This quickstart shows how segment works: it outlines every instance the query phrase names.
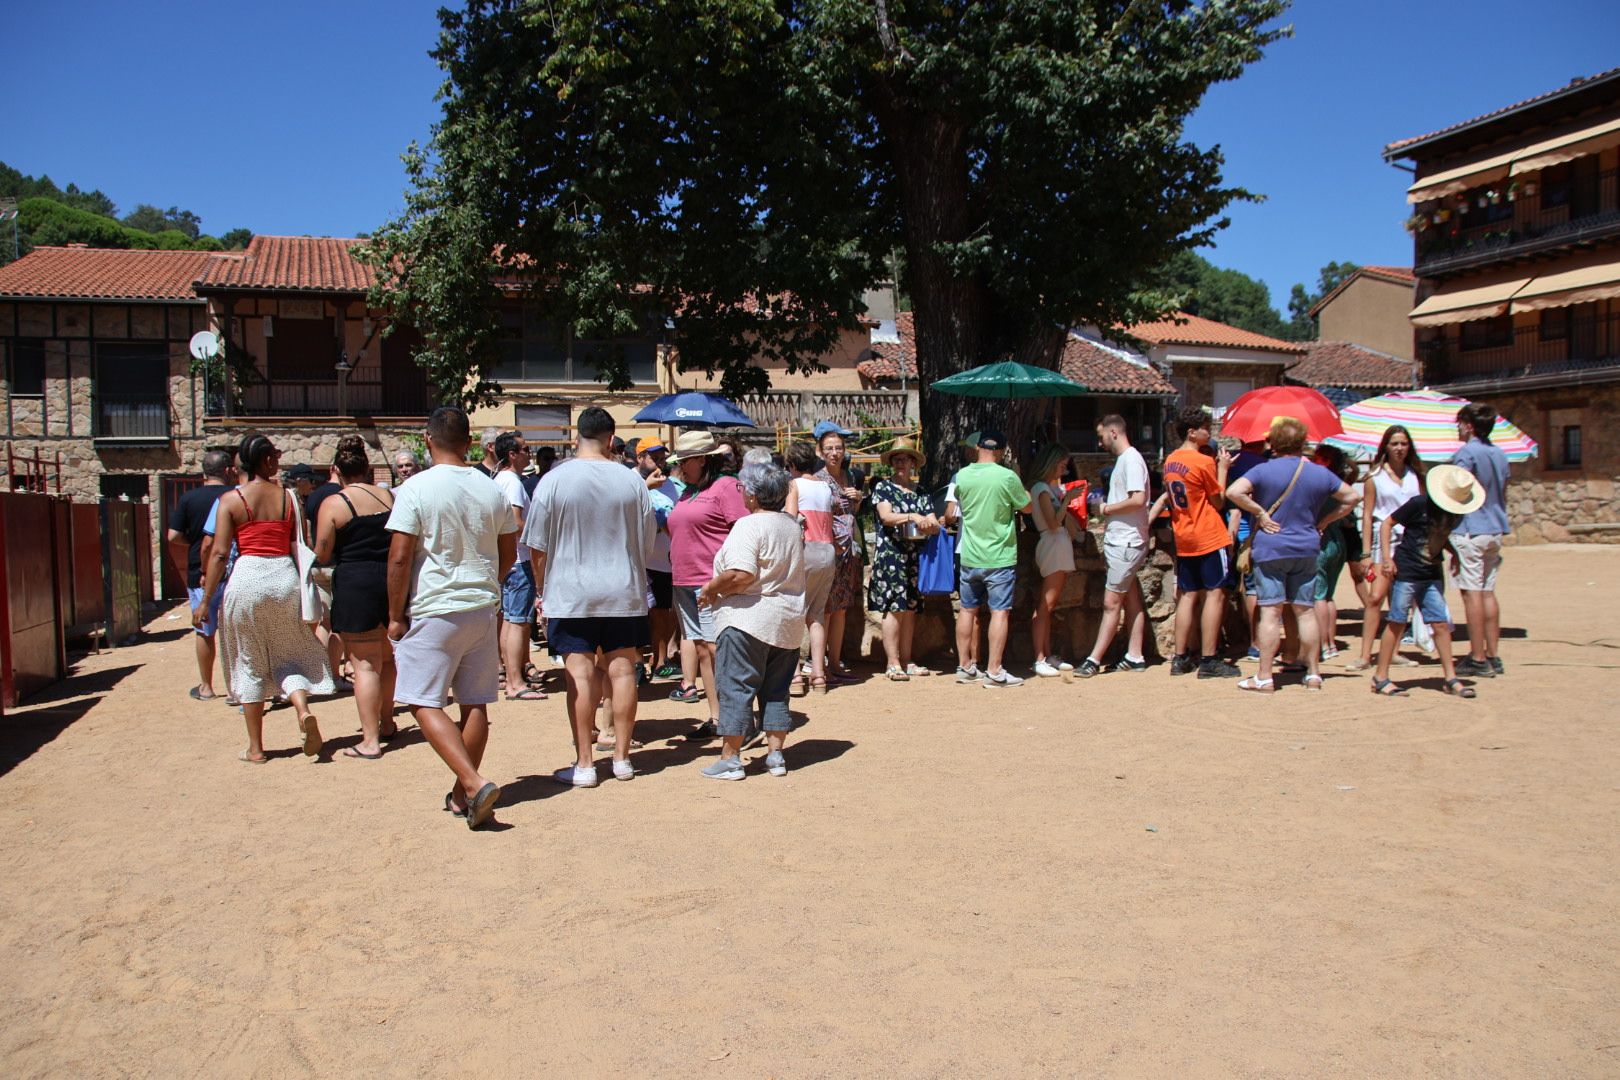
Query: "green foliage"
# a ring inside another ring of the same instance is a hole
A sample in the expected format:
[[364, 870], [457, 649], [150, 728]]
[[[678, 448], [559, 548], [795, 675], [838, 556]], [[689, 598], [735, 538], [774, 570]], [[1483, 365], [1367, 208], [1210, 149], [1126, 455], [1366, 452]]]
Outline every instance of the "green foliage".
[[[496, 390], [484, 374], [497, 357], [495, 269], [529, 287], [529, 302], [554, 324], [572, 322], [583, 337], [629, 334], [650, 314], [674, 317], [682, 369], [719, 372], [726, 393], [763, 390], [769, 380], [754, 358], [784, 360], [790, 372], [814, 368], [840, 329], [856, 327], [862, 288], [884, 276], [880, 253], [904, 249], [901, 290], [914, 303], [922, 382], [1004, 356], [1053, 364], [1069, 324], [1131, 322], [1165, 313], [1179, 298], [1150, 282], [1173, 254], [1204, 244], [1223, 224], [1221, 210], [1249, 193], [1222, 185], [1220, 152], [1186, 143], [1182, 123], [1212, 83], [1237, 77], [1283, 30], [1269, 29], [1284, 0], [1072, 0], [963, 4], [818, 0], [554, 0], [546, 5], [470, 0], [463, 11], [441, 11], [442, 117], [431, 146], [406, 153], [412, 185], [404, 215], [380, 229], [366, 250], [382, 271], [376, 299], [425, 333], [423, 360], [441, 394], [478, 401]], [[924, 394], [924, 422], [932, 445], [956, 422], [972, 424], [984, 403]], [[627, 385], [626, 372], [609, 360], [601, 374], [611, 388]]]
[[[84, 193], [71, 183], [62, 191], [47, 177], [31, 178], [0, 162], [0, 195], [19, 197], [18, 254], [26, 254], [35, 247], [80, 244], [102, 248], [217, 251], [242, 249], [253, 235], [248, 229], [233, 229], [221, 239], [200, 233], [201, 219], [192, 212], [173, 207], [165, 211], [143, 203], [121, 221], [116, 219], [116, 206], [100, 191]], [[0, 265], [10, 260], [12, 249], [7, 236], [0, 244]]]
[[1287, 339], [1288, 327], [1272, 304], [1267, 285], [1236, 270], [1217, 267], [1195, 252], [1184, 251], [1176, 254], [1167, 265], [1162, 287], [1183, 296], [1180, 310], [1254, 332]]
[[1291, 316], [1286, 336], [1289, 340], [1302, 341], [1316, 340], [1318, 333], [1317, 321], [1310, 313], [1310, 309], [1358, 269], [1358, 264], [1334, 261], [1327, 264], [1320, 270], [1316, 290], [1308, 293], [1303, 284], [1297, 283], [1292, 286], [1288, 307]]

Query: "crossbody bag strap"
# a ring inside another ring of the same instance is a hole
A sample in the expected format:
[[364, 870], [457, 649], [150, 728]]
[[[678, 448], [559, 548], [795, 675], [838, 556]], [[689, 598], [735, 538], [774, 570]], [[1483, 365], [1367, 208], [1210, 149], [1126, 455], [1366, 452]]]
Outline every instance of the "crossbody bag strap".
[[1306, 462], [1302, 457], [1290, 481], [1278, 498], [1267, 511], [1267, 517], [1273, 516], [1280, 507], [1289, 494], [1294, 488]]

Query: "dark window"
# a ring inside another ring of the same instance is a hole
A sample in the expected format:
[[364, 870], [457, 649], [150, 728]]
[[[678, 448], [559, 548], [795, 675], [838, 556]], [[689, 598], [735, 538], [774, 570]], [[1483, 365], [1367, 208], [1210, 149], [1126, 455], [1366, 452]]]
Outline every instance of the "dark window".
[[16, 339], [11, 343], [9, 381], [12, 396], [38, 397], [44, 394], [45, 360], [44, 342], [37, 339]]
[[131, 501], [140, 501], [150, 498], [150, 484], [149, 477], [145, 475], [103, 475], [100, 479], [100, 493], [102, 497], [111, 499], [126, 498]]
[[1561, 464], [1568, 466], [1578, 466], [1582, 464], [1581, 441], [1581, 427], [1577, 425], [1563, 427], [1562, 434], [1562, 457]]
[[1540, 314], [1540, 340], [1544, 342], [1567, 340], [1570, 335], [1570, 324], [1572, 316], [1572, 309], [1566, 308], [1543, 309]]
[[1570, 168], [1568, 164], [1561, 164], [1543, 170], [1541, 176], [1540, 200], [1542, 209], [1568, 205], [1570, 197]]
[[266, 343], [269, 376], [272, 382], [336, 382], [338, 378], [336, 367], [339, 355], [339, 346], [335, 336], [333, 320], [327, 318], [305, 319], [274, 316], [271, 325], [272, 332]]
[[1511, 346], [1513, 342], [1512, 316], [1505, 314], [1491, 319], [1465, 322], [1461, 326], [1460, 348], [1464, 350], [1479, 350]]
[[594, 382], [598, 375], [597, 363], [610, 359], [622, 351], [632, 381], [639, 383], [656, 383], [656, 344], [650, 331], [647, 337], [598, 341], [577, 339], [533, 315], [512, 309], [503, 312], [500, 339], [501, 358], [491, 373], [496, 380], [504, 382]]
[[169, 436], [169, 365], [168, 346], [164, 344], [105, 342], [97, 344], [95, 356], [95, 437], [109, 439], [167, 440]]

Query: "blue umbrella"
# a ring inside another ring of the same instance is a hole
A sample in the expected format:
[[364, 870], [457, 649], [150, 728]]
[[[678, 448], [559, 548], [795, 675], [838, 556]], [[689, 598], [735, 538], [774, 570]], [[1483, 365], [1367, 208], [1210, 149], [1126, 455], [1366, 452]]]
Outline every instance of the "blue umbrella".
[[634, 421], [668, 424], [685, 427], [744, 427], [753, 428], [758, 426], [731, 401], [717, 395], [693, 391], [660, 396], [635, 414]]

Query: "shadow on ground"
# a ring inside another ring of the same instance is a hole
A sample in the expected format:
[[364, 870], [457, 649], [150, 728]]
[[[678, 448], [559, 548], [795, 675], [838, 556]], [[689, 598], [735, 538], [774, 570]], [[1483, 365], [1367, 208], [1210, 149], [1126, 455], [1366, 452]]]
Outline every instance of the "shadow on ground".
[[9, 713], [0, 718], [0, 777], [4, 775], [54, 739], [102, 700], [100, 696], [82, 698], [65, 704], [17, 713]]

